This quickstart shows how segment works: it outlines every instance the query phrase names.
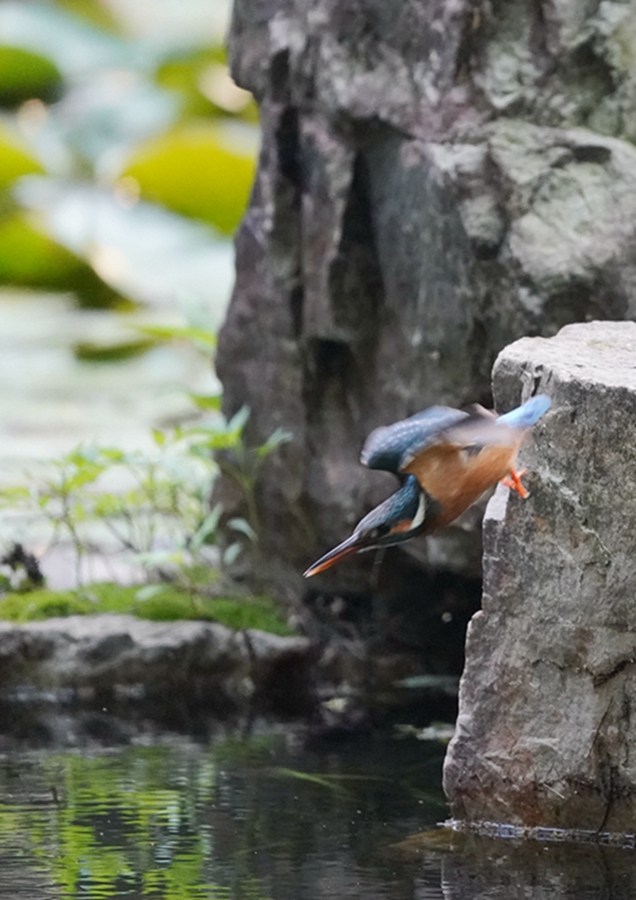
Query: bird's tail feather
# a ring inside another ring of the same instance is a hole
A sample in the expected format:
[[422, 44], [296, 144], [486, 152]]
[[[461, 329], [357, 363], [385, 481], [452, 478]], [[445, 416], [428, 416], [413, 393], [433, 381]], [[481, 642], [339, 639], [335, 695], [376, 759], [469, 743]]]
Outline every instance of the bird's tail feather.
[[534, 424], [549, 408], [551, 404], [550, 398], [546, 394], [541, 394], [533, 397], [519, 407], [501, 416], [497, 420], [497, 424], [504, 424], [512, 428], [527, 428]]

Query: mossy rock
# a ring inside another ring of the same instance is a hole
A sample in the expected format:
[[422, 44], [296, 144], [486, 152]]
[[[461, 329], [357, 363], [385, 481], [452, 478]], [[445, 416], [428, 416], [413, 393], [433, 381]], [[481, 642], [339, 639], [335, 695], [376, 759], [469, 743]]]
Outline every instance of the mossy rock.
[[209, 598], [193, 595], [173, 585], [155, 585], [150, 591], [148, 586], [121, 586], [110, 583], [97, 583], [78, 590], [56, 591], [42, 589], [24, 593], [8, 593], [0, 598], [0, 620], [22, 623], [61, 616], [98, 614], [103, 613], [128, 614], [155, 621], [202, 620], [216, 622], [238, 630], [250, 628], [285, 636], [293, 633], [278, 611], [272, 598], [262, 596], [227, 598]]

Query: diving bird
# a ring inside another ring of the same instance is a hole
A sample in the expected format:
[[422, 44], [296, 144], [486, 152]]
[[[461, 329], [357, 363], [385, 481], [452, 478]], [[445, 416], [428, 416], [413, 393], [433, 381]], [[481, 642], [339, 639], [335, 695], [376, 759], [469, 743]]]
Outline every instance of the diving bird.
[[487, 489], [501, 480], [525, 498], [528, 494], [520, 479], [524, 472], [516, 473], [515, 459], [524, 434], [550, 407], [550, 399], [545, 395], [536, 395], [519, 407], [500, 416], [477, 405], [467, 412], [445, 407], [432, 407], [394, 424], [374, 430], [366, 441], [361, 454], [361, 462], [370, 468], [393, 472], [401, 479], [401, 487], [360, 521], [350, 537], [323, 556], [305, 571], [304, 577], [316, 575], [340, 560], [355, 553], [401, 543], [419, 534], [428, 534], [450, 523], [477, 500]]

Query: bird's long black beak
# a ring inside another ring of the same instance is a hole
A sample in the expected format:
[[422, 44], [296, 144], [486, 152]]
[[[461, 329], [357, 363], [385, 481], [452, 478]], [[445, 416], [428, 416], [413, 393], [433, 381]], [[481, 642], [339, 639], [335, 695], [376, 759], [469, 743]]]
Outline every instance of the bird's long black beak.
[[368, 543], [362, 535], [355, 533], [324, 555], [311, 566], [303, 573], [306, 578], [311, 577], [329, 568], [337, 562], [359, 551], [367, 548]]

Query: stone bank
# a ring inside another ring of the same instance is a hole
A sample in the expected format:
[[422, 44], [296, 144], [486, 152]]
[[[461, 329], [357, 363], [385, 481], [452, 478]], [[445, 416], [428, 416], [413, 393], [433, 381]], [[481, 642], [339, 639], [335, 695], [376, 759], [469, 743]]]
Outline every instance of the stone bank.
[[566, 326], [554, 338], [523, 338], [502, 351], [494, 368], [494, 391], [498, 410], [506, 411], [534, 392], [548, 392], [554, 406], [535, 428], [522, 454], [531, 495], [525, 503], [501, 485], [489, 504], [484, 523], [484, 574], [483, 607], [468, 627], [466, 665], [461, 685], [458, 724], [445, 761], [445, 787], [455, 818], [471, 821], [496, 821], [527, 825], [632, 832], [636, 826], [636, 322], [594, 322]]

